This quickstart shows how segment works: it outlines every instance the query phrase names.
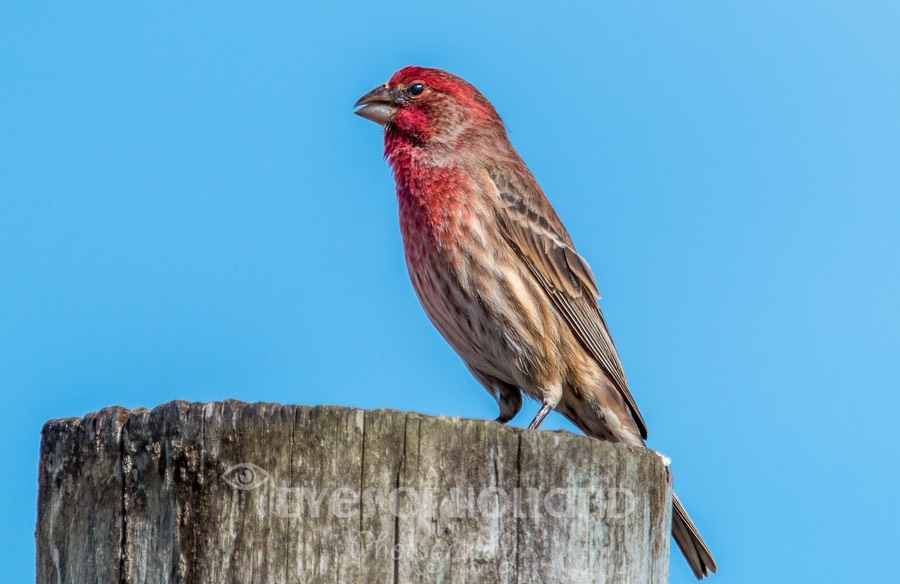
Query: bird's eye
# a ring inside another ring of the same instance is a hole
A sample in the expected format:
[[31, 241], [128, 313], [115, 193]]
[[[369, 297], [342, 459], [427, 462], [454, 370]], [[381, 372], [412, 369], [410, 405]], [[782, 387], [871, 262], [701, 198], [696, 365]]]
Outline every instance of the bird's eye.
[[424, 92], [425, 88], [424, 84], [420, 83], [415, 83], [410, 86], [408, 90], [410, 95], [414, 96], [419, 96]]

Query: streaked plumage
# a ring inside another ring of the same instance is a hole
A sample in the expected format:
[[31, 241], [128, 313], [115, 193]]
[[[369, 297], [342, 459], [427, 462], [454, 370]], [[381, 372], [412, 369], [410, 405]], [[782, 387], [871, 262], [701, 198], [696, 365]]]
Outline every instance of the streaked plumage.
[[[630, 392], [619, 358], [598, 303], [599, 295], [595, 278], [535, 179], [508, 140], [505, 128], [493, 107], [471, 84], [440, 70], [410, 67], [397, 72], [388, 83], [364, 96], [357, 104], [366, 106], [357, 113], [385, 126], [385, 155], [394, 171], [406, 259], [413, 286], [428, 316], [478, 380], [499, 401], [501, 422], [510, 421], [522, 406], [521, 392], [542, 403], [542, 409], [530, 427], [537, 428], [550, 408], [555, 408], [590, 436], [643, 447], [647, 434], [645, 423]], [[715, 562], [677, 498], [674, 502], [673, 534], [698, 579], [716, 570]]]

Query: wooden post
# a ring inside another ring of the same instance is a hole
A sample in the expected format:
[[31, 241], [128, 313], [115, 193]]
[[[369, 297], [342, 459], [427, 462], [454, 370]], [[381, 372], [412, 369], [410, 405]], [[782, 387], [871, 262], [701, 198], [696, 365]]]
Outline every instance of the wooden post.
[[478, 582], [512, 584], [668, 581], [672, 491], [661, 459], [650, 451], [611, 444], [567, 433], [521, 431], [492, 422], [437, 418], [403, 412], [231, 402], [202, 404], [171, 402], [153, 410], [109, 408], [81, 419], [50, 420], [43, 428], [37, 537], [37, 584], [134, 583], [388, 584]]

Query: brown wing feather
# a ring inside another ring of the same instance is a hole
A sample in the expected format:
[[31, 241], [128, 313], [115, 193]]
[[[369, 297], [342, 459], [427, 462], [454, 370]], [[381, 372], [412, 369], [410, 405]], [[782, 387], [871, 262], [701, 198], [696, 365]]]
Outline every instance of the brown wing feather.
[[646, 425], [630, 392], [616, 349], [597, 301], [599, 294], [595, 279], [587, 263], [576, 251], [567, 232], [532, 176], [526, 172], [520, 180], [497, 169], [490, 169], [490, 177], [498, 192], [501, 203], [497, 219], [506, 240], [518, 253], [583, 345], [611, 378], [627, 404], [643, 439], [647, 438]]

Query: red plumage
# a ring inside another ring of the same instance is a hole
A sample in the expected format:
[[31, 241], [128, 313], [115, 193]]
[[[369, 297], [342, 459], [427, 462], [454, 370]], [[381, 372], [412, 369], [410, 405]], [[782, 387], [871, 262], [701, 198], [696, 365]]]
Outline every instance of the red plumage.
[[[592, 437], [644, 447], [646, 425], [631, 394], [613, 342], [597, 302], [599, 295], [593, 274], [526, 165], [510, 143], [504, 125], [491, 103], [469, 83], [444, 71], [409, 66], [397, 72], [388, 83], [370, 92], [356, 104], [365, 106], [356, 113], [385, 127], [385, 155], [394, 172], [406, 258], [413, 286], [429, 318], [483, 386], [499, 401], [501, 422], [508, 422], [521, 409], [522, 393], [542, 403], [541, 411], [529, 427], [537, 428], [551, 409], [556, 409]], [[698, 579], [716, 570], [715, 562], [677, 498], [673, 501], [673, 534]]]

